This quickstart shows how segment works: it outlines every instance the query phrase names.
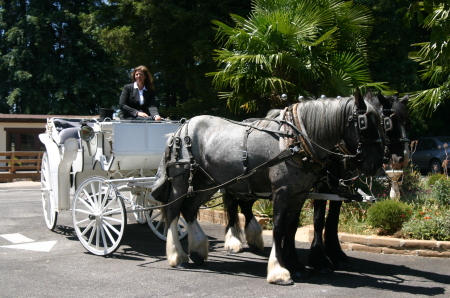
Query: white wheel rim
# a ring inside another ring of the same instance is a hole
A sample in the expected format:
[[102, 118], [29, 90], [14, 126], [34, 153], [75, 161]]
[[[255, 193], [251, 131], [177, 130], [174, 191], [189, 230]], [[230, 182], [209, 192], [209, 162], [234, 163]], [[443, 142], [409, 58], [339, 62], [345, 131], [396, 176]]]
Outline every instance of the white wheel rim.
[[75, 193], [72, 212], [74, 227], [79, 240], [84, 247], [93, 254], [100, 255], [107, 255], [115, 252], [120, 245], [126, 224], [126, 210], [123, 202], [115, 193], [111, 185], [105, 182], [105, 179], [101, 177], [94, 177], [88, 179], [82, 183]]
[[55, 207], [55, 198], [53, 194], [51, 182], [51, 176], [50, 172], [49, 161], [47, 153], [45, 152], [42, 158], [41, 171], [41, 189], [42, 201], [44, 216], [45, 221], [48, 229], [53, 230], [56, 224], [57, 214]]
[[[147, 217], [147, 222], [152, 231], [154, 232], [157, 237], [164, 241], [168, 240], [167, 239], [167, 234], [169, 226], [165, 224], [165, 220], [162, 214], [160, 209], [154, 209], [146, 213]], [[188, 232], [187, 228], [187, 224], [183, 217], [180, 217], [178, 221], [178, 231], [179, 239], [181, 240], [186, 237]], [[149, 206], [153, 206], [150, 203]]]

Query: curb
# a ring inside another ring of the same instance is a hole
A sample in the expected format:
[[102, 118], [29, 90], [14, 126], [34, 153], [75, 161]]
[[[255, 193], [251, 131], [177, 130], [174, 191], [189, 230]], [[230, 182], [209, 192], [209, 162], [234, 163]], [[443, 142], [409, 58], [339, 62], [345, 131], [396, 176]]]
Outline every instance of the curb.
[[[341, 243], [341, 248], [344, 250], [365, 252], [387, 254], [408, 255], [415, 256], [427, 257], [450, 258], [450, 241], [418, 240], [412, 240], [380, 236], [374, 236], [356, 235], [344, 233], [339, 233], [338, 236]], [[225, 213], [226, 212], [208, 209], [200, 209], [198, 219], [201, 220], [219, 224], [225, 226], [227, 217]], [[262, 227], [268, 219], [254, 216]], [[244, 226], [245, 222], [245, 217], [241, 214], [239, 214], [239, 218], [241, 226]], [[311, 243], [313, 239], [313, 229], [309, 229], [309, 242]]]

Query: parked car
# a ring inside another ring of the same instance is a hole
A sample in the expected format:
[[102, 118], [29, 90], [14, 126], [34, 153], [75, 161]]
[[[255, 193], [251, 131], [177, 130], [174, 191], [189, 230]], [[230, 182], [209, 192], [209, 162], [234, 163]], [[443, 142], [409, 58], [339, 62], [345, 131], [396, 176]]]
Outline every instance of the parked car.
[[425, 170], [434, 173], [438, 173], [442, 171], [442, 165], [445, 160], [447, 160], [447, 167], [450, 167], [450, 136], [435, 136], [431, 137], [427, 137], [419, 138], [417, 142], [413, 141], [411, 147], [412, 155], [412, 164], [418, 166], [420, 170]]

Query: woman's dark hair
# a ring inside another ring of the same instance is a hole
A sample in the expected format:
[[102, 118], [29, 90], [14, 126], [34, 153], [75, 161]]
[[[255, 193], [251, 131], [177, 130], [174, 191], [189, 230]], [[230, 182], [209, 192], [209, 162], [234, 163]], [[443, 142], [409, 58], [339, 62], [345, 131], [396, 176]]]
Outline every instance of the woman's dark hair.
[[136, 71], [142, 71], [146, 77], [144, 81], [144, 84], [146, 88], [153, 91], [154, 90], [153, 81], [153, 77], [146, 66], [140, 65], [142, 66], [135, 67], [132, 72], [131, 75], [131, 82], [134, 83], [135, 81], [135, 75]]

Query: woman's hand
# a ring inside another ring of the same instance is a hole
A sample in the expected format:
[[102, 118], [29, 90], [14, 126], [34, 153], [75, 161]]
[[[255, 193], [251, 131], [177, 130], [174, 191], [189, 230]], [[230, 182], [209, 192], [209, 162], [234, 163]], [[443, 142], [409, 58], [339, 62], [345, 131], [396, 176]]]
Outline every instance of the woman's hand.
[[157, 114], [154, 118], [155, 121], [160, 121], [163, 119], [158, 115]]
[[149, 117], [148, 114], [147, 114], [143, 112], [138, 112], [136, 116], [141, 117]]

